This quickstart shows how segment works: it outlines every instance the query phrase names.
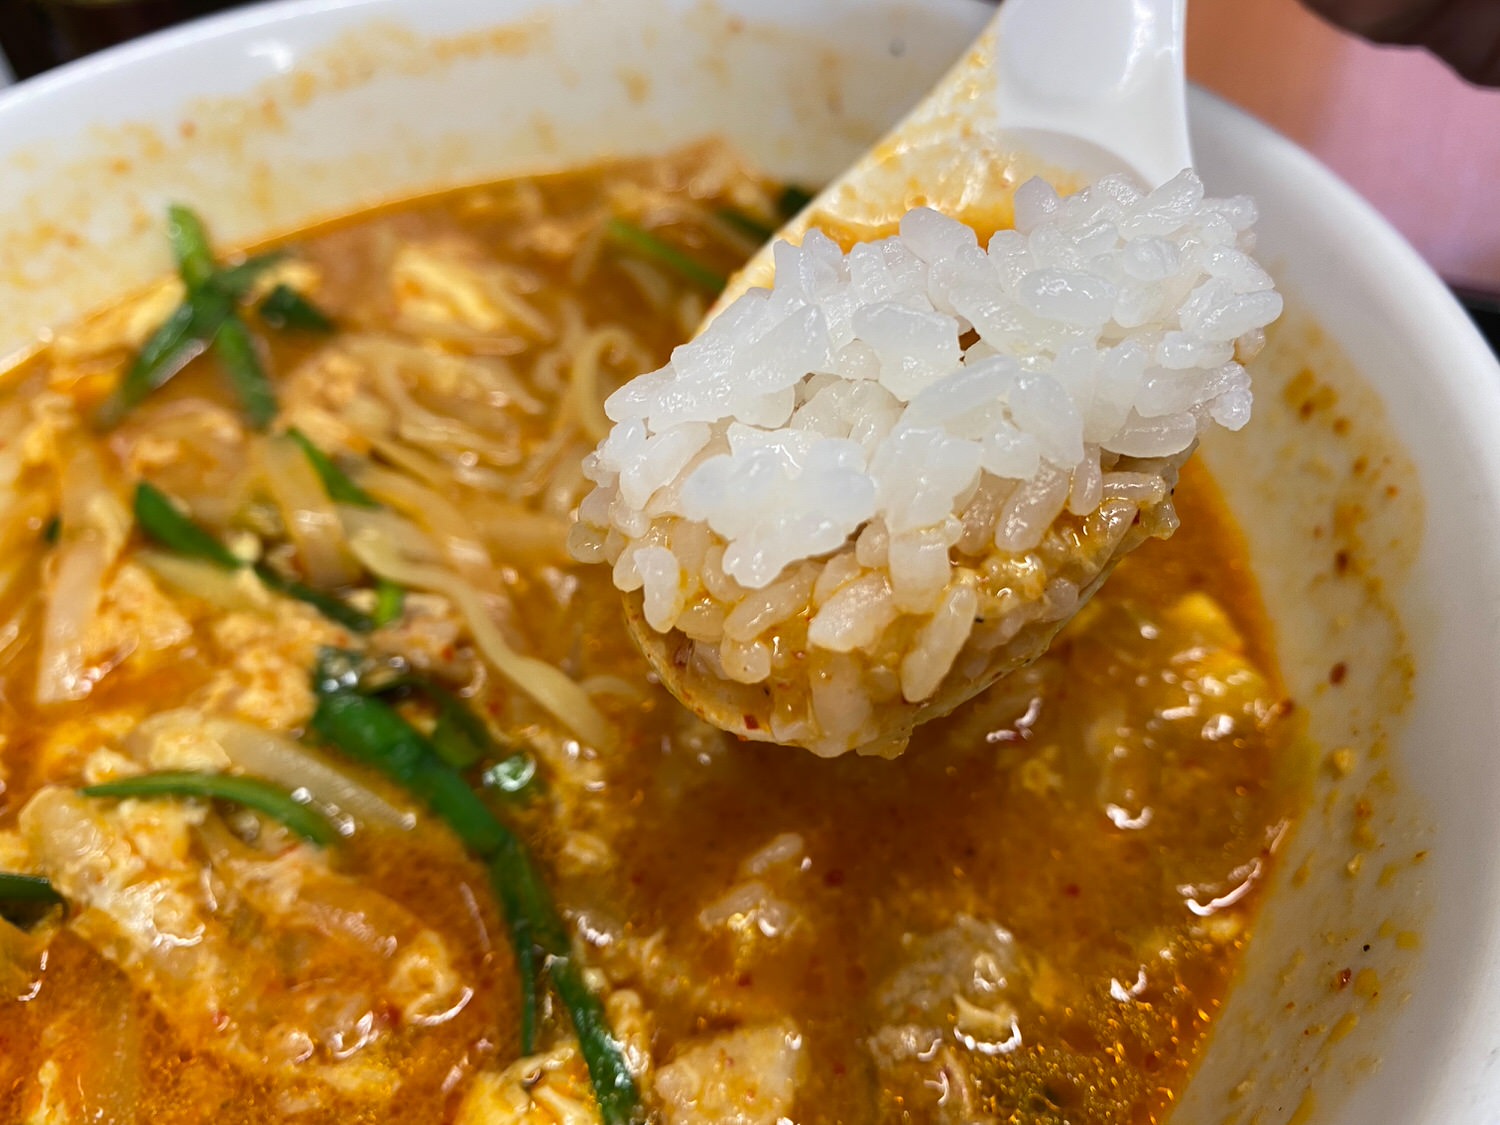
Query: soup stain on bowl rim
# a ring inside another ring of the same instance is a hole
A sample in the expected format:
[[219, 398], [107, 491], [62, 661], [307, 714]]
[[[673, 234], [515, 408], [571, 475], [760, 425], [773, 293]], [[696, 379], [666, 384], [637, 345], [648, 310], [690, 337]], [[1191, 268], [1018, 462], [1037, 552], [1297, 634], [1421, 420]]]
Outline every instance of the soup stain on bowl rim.
[[[408, 5], [396, 0], [284, 0], [184, 26], [100, 53], [5, 92], [0, 103], [0, 197], [11, 201], [0, 246], [0, 283], [15, 292], [0, 310], [0, 356], [15, 357], [49, 326], [70, 322], [171, 268], [156, 231], [167, 202], [200, 203], [226, 245], [259, 242], [361, 209], [471, 183], [559, 169], [599, 158], [665, 150], [712, 133], [732, 107], [766, 103], [780, 74], [791, 78], [779, 113], [740, 139], [748, 157], [795, 180], [829, 178], [925, 90], [926, 78], [967, 42], [972, 4], [949, 0], [936, 23], [922, 5], [895, 1], [874, 6], [841, 0], [826, 7], [845, 23], [834, 47], [796, 26], [759, 24], [747, 15], [756, 5], [634, 0], [627, 39], [601, 15], [611, 7], [599, 0], [563, 5], [521, 2], [525, 19], [479, 24], [460, 2], [424, 4], [419, 32]], [[150, 93], [145, 113], [98, 106], [88, 91], [100, 81], [132, 85]], [[650, 72], [621, 58], [661, 58], [667, 29], [691, 34], [698, 51], [666, 54], [670, 65]], [[387, 102], [367, 96], [372, 85], [420, 86], [423, 98]], [[175, 81], [195, 93], [173, 100], [152, 72], [165, 64], [185, 72]], [[590, 85], [603, 80], [612, 95], [584, 117]], [[536, 87], [548, 90], [549, 108], [514, 111]], [[370, 151], [368, 120], [379, 104], [380, 148]], [[790, 53], [808, 60], [790, 73], [774, 64]], [[514, 98], [492, 95], [498, 68]], [[807, 128], [821, 138], [816, 147], [798, 143]], [[124, 201], [109, 186], [127, 183], [132, 187]], [[32, 106], [48, 105], [45, 128]]]

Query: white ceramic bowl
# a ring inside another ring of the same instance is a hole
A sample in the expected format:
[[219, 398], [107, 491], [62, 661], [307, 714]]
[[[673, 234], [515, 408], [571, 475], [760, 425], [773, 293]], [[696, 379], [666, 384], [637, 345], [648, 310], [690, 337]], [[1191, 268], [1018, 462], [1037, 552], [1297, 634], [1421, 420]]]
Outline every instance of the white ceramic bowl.
[[[1260, 373], [1256, 424], [1204, 450], [1243, 524], [1277, 631], [1286, 679], [1320, 755], [1347, 746], [1348, 776], [1314, 761], [1310, 812], [1282, 846], [1268, 907], [1214, 1039], [1174, 1121], [1442, 1125], [1500, 1119], [1500, 773], [1493, 760], [1500, 715], [1500, 442], [1500, 369], [1438, 280], [1372, 211], [1307, 156], [1226, 105], [1200, 95], [1193, 100], [1195, 146], [1211, 189], [1252, 192], [1262, 204], [1261, 246], [1295, 310]], [[309, 0], [259, 5], [96, 57], [0, 94], [0, 356], [167, 268], [158, 217], [169, 198], [201, 205], [222, 240], [249, 241], [395, 196], [598, 156], [655, 150], [713, 132], [728, 136], [775, 174], [809, 183], [831, 176], [925, 90], [989, 14], [973, 0], [493, 0]]]

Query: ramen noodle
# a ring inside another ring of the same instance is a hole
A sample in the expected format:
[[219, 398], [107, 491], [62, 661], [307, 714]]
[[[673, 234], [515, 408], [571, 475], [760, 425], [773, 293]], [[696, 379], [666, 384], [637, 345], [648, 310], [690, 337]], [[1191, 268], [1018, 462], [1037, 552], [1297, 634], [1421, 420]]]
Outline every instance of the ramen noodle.
[[583, 459], [610, 431], [604, 402], [694, 334], [717, 285], [798, 202], [721, 147], [707, 144], [674, 154], [480, 186], [356, 215], [244, 256], [211, 245], [212, 211], [170, 213], [179, 274], [54, 335], [6, 380], [0, 418], [0, 1122], [780, 1122], [1142, 1122], [1166, 1116], [1225, 997], [1296, 796], [1288, 782], [1293, 726], [1240, 539], [1203, 470], [1185, 465], [1174, 498], [1182, 530], [1138, 549], [1041, 657], [950, 716], [921, 726], [900, 759], [823, 758], [729, 737], [675, 703], [629, 638], [609, 570], [570, 557], [568, 530], [590, 486]]

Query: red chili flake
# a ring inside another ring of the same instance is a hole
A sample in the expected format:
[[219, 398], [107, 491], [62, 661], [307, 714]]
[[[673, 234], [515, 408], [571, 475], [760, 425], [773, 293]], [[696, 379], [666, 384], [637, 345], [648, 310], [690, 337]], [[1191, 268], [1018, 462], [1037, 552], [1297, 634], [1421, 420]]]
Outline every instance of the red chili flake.
[[841, 868], [831, 868], [823, 874], [823, 881], [825, 885], [831, 888], [841, 887], [844, 883], [845, 879], [845, 874]]
[[747, 972], [741, 974], [736, 981], [738, 987], [743, 988], [749, 988], [753, 986], [753, 975]]
[[1347, 574], [1352, 564], [1352, 558], [1349, 550], [1339, 550], [1334, 557], [1334, 568], [1336, 573], [1341, 576]]
[[1064, 895], [1071, 898], [1078, 898], [1081, 894], [1081, 889], [1077, 883], [1069, 883], [1063, 889]]
[[1336, 974], [1334, 985], [1335, 990], [1342, 990], [1348, 986], [1352, 980], [1353, 974], [1351, 968], [1344, 968]]
[[743, 716], [743, 722], [746, 729], [751, 731], [758, 730], [760, 725], [757, 718], [753, 715], [748, 713]]
[[1329, 683], [1336, 686], [1341, 684], [1345, 681], [1348, 669], [1346, 664], [1342, 661], [1337, 663], [1330, 669], [1329, 676]]

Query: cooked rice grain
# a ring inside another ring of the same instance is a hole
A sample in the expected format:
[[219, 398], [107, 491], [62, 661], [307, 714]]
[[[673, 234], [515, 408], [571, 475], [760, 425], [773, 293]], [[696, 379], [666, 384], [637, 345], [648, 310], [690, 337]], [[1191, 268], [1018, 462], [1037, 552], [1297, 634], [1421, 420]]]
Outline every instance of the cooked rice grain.
[[607, 562], [652, 631], [678, 635], [670, 658], [700, 676], [761, 688], [743, 701], [745, 735], [804, 744], [822, 753], [899, 750], [911, 725], [1038, 653], [1128, 548], [1176, 527], [1169, 496], [1178, 470], [1207, 426], [1243, 427], [1252, 409], [1244, 364], [1282, 308], [1269, 277], [1249, 256], [1255, 209], [1249, 199], [1205, 199], [1200, 181], [1189, 170], [1149, 194], [1115, 176], [1066, 199], [1038, 179], [1017, 191], [1015, 229], [999, 231], [983, 249], [970, 227], [925, 208], [907, 213], [895, 235], [844, 252], [820, 231], [775, 249], [775, 286], [747, 292], [659, 370], [633, 380], [605, 403], [613, 428], [584, 466], [596, 489], [584, 502], [570, 544], [578, 559]]

